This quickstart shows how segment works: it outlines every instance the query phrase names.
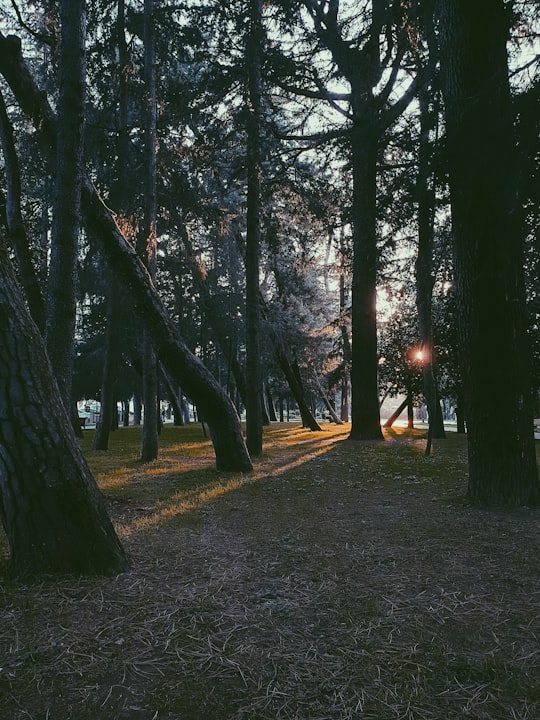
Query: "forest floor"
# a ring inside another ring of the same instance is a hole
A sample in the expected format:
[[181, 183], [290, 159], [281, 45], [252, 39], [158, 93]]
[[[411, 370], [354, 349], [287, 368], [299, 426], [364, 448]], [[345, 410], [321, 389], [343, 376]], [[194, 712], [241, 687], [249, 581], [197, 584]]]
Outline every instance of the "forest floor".
[[117, 577], [44, 577], [17, 583], [0, 574], [0, 717], [4, 720], [457, 720], [540, 719], [540, 511], [486, 512], [466, 504], [465, 438], [453, 433], [434, 444], [434, 455], [424, 458], [425, 441], [419, 431], [388, 431], [386, 443], [344, 443], [349, 428], [325, 425], [322, 432], [312, 433], [290, 422], [266, 429], [264, 454], [250, 475], [225, 475], [214, 470], [211, 449], [199, 426], [163, 429], [161, 459], [144, 467], [138, 460], [140, 430], [131, 429], [114, 432], [111, 453], [91, 452], [92, 431], [85, 432], [84, 447], [131, 560], [131, 570]]

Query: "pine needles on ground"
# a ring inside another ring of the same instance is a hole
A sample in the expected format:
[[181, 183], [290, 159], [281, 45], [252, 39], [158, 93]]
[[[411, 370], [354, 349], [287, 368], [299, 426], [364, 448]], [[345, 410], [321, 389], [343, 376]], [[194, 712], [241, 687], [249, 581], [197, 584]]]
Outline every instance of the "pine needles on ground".
[[92, 453], [90, 431], [85, 434], [84, 447], [132, 561], [131, 570], [115, 578], [45, 577], [23, 583], [0, 578], [0, 710], [4, 719], [48, 718], [56, 720], [341, 720], [439, 720], [443, 718], [534, 718], [540, 716], [540, 595], [538, 511], [483, 512], [465, 505], [466, 466], [464, 438], [450, 434], [426, 459], [422, 434], [393, 431], [387, 443], [344, 443], [348, 428], [328, 426], [313, 434], [294, 424], [277, 424], [266, 430], [264, 453], [252, 474], [219, 474], [213, 467], [210, 445], [198, 427], [164, 427], [160, 459], [145, 466], [138, 461], [140, 438], [136, 428], [114, 432], [110, 453]]

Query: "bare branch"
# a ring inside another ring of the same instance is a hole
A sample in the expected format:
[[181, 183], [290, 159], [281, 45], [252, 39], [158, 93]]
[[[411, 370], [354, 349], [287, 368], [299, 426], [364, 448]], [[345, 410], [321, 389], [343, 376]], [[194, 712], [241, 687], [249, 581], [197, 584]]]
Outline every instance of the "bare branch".
[[53, 38], [49, 35], [35, 31], [23, 20], [20, 10], [15, 0], [11, 0], [11, 3], [17, 17], [17, 19], [22, 28], [24, 29], [35, 38], [41, 42], [50, 46], [54, 44]]

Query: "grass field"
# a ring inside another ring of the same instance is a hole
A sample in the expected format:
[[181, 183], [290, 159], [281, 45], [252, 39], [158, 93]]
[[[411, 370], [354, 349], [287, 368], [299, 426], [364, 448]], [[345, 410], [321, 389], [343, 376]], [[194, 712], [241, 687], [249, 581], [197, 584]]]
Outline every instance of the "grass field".
[[131, 570], [117, 577], [42, 577], [22, 583], [0, 577], [0, 717], [4, 720], [351, 720], [540, 719], [540, 511], [524, 509], [506, 513], [480, 511], [465, 504], [466, 470], [464, 437], [453, 434], [435, 444], [433, 457], [425, 458], [421, 432], [387, 431], [387, 443], [344, 443], [349, 428], [328, 425], [315, 434], [287, 422], [265, 430], [264, 454], [249, 475], [219, 473], [214, 469], [212, 451], [199, 426], [163, 429], [160, 460], [144, 466], [138, 461], [140, 430], [129, 428], [113, 433], [110, 453], [91, 452], [92, 431], [85, 431], [84, 448], [131, 560]]

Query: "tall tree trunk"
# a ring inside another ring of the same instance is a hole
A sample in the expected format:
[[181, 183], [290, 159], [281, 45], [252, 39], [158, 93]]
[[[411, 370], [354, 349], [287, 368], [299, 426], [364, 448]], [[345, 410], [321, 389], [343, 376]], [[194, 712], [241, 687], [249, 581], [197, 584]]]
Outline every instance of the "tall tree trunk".
[[105, 325], [105, 336], [102, 371], [101, 394], [100, 392], [101, 410], [100, 417], [97, 424], [93, 442], [93, 450], [108, 451], [109, 436], [112, 425], [113, 410], [116, 411], [116, 404], [114, 392], [114, 372], [116, 367], [118, 355], [118, 350], [116, 333], [117, 323], [116, 318], [117, 312], [117, 295], [114, 280], [111, 272], [107, 268], [107, 311]]
[[461, 386], [457, 389], [456, 405], [455, 409], [456, 421], [456, 431], [461, 434], [465, 434], [466, 430], [465, 420], [464, 415], [464, 403], [463, 392]]
[[431, 85], [426, 84], [419, 92], [420, 118], [420, 133], [418, 155], [418, 169], [416, 187], [418, 210], [418, 248], [416, 264], [416, 302], [420, 340], [422, 351], [422, 373], [424, 392], [428, 412], [430, 435], [432, 439], [441, 439], [445, 437], [445, 433], [435, 374], [432, 320], [432, 295], [434, 282], [433, 271], [433, 252], [435, 195], [431, 170], [431, 149], [430, 132], [433, 128], [434, 114], [430, 108], [429, 103], [432, 92]]
[[9, 241], [14, 250], [21, 282], [32, 318], [42, 334], [45, 330], [45, 304], [38, 278], [33, 265], [21, 209], [21, 185], [19, 165], [13, 135], [13, 130], [8, 117], [3, 96], [0, 91], [0, 144], [2, 148], [4, 163], [4, 170], [6, 185], [6, 222]]
[[85, 461], [59, 393], [40, 333], [28, 314], [1, 238], [0, 239], [0, 380], [3, 389], [0, 399], [0, 513], [9, 544], [12, 568], [17, 573], [50, 572], [115, 573], [127, 568], [126, 558], [106, 512], [105, 505]]
[[[117, 366], [120, 328], [120, 316], [117, 305], [119, 298], [116, 288], [116, 283], [111, 271], [106, 271], [107, 281], [106, 297], [107, 307], [101, 389], [101, 414], [94, 438], [94, 450], [107, 450], [111, 425], [109, 421], [116, 406], [114, 394], [115, 370]], [[125, 35], [125, 0], [118, 0], [117, 8], [116, 39], [119, 61], [117, 123], [118, 127], [117, 138], [117, 183], [111, 192], [115, 208], [122, 214], [127, 210], [129, 139], [128, 128], [128, 50]]]
[[260, 352], [259, 258], [260, 234], [260, 125], [261, 103], [261, 56], [262, 34], [262, 0], [250, 0], [250, 24], [246, 57], [248, 65], [247, 159], [247, 223], [245, 264], [246, 270], [246, 430], [247, 447], [251, 455], [258, 456], [262, 453], [262, 395], [263, 391]]
[[[316, 420], [313, 412], [307, 401], [299, 365], [297, 360], [295, 357], [290, 365], [290, 368], [294, 381], [293, 385], [291, 385], [288, 377], [289, 384], [299, 408], [302, 419], [303, 426], [308, 428], [311, 430], [322, 430]], [[297, 402], [299, 398], [301, 401]]]
[[348, 329], [345, 319], [346, 311], [346, 285], [345, 281], [346, 255], [344, 227], [344, 220], [342, 224], [340, 239], [340, 250], [339, 254], [340, 260], [339, 287], [339, 304], [341, 323], [341, 333], [343, 348], [343, 376], [341, 380], [340, 405], [340, 417], [343, 422], [349, 422], [349, 399], [350, 377], [350, 368], [352, 360], [352, 352]]
[[414, 412], [412, 392], [409, 388], [407, 395], [407, 426], [410, 430], [414, 428]]
[[352, 343], [352, 360], [351, 375], [352, 397], [351, 418], [352, 424], [349, 440], [382, 440], [378, 395], [378, 367], [376, 313], [376, 279], [377, 257], [376, 222], [376, 173], [378, 150], [377, 119], [372, 109], [371, 88], [353, 88], [353, 119], [352, 140], [353, 190], [352, 221], [353, 225]]
[[437, 7], [440, 34], [442, 83], [445, 106], [453, 230], [454, 256], [467, 431], [469, 470], [468, 496], [472, 502], [488, 506], [515, 506], [539, 503], [540, 489], [535, 451], [531, 397], [530, 350], [527, 343], [521, 215], [517, 194], [518, 180], [506, 51], [507, 11], [502, 0], [438, 0]]
[[133, 426], [138, 426], [141, 424], [142, 412], [142, 402], [141, 397], [139, 392], [136, 392], [133, 398], [134, 410]]
[[57, 379], [61, 397], [66, 409], [71, 413], [72, 401], [71, 393], [76, 312], [76, 287], [78, 244], [80, 225], [80, 207], [81, 177], [83, 169], [83, 138], [85, 114], [85, 52], [86, 18], [84, 0], [60, 0], [61, 31], [58, 112], [56, 147], [56, 182], [54, 200], [48, 287], [46, 333], [47, 350]]
[[[144, 219], [140, 251], [149, 273], [151, 280], [155, 284], [157, 271], [157, 227], [156, 161], [157, 127], [155, 34], [154, 0], [145, 0], [144, 5], [145, 82], [146, 87], [145, 104], [145, 150], [146, 156], [145, 181], [145, 198]], [[158, 454], [158, 395], [157, 360], [150, 334], [144, 330], [143, 335], [143, 402], [144, 408], [141, 458], [144, 463], [157, 459]]]
[[[414, 83], [393, 104], [389, 102], [399, 67], [409, 41], [407, 33], [409, 3], [394, 3], [387, 0], [378, 0], [368, 4], [371, 10], [369, 27], [365, 28], [365, 40], [358, 44], [344, 37], [342, 23], [338, 22], [339, 1], [304, 0], [303, 3], [312, 17], [318, 36], [331, 53], [334, 62], [351, 86], [350, 103], [352, 117], [351, 140], [351, 159], [353, 179], [352, 225], [353, 230], [352, 329], [352, 366], [351, 370], [352, 412], [351, 440], [383, 440], [380, 422], [378, 395], [378, 367], [376, 317], [376, 287], [377, 251], [376, 218], [377, 213], [376, 192], [377, 157], [384, 132], [399, 116], [413, 97]], [[396, 37], [396, 41], [382, 53], [381, 37]], [[324, 93], [322, 97], [328, 97], [330, 93]]]
[[272, 422], [276, 422], [277, 419], [274, 402], [269, 384], [267, 381], [264, 385], [269, 421]]
[[349, 377], [348, 373], [341, 379], [340, 396], [340, 417], [343, 422], [349, 422]]
[[129, 398], [122, 400], [122, 427], [129, 427], [130, 404]]

